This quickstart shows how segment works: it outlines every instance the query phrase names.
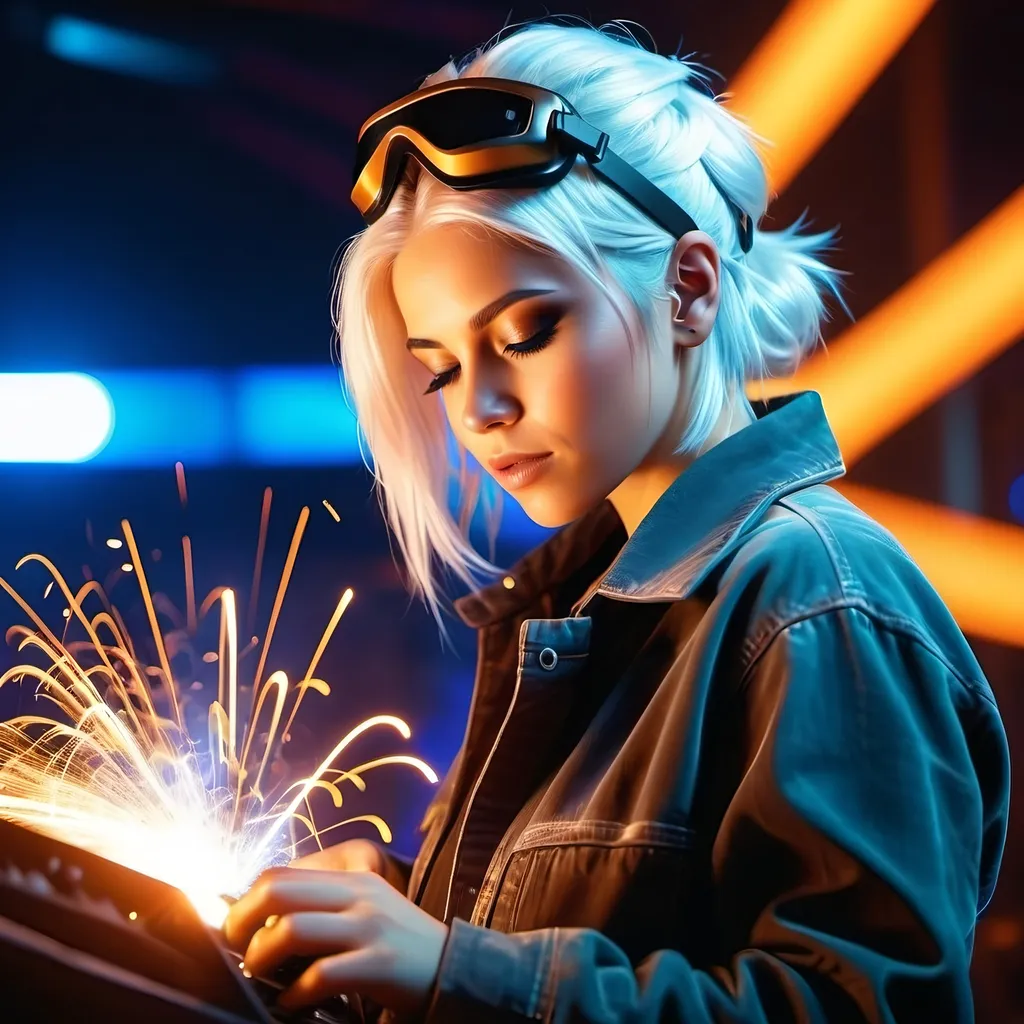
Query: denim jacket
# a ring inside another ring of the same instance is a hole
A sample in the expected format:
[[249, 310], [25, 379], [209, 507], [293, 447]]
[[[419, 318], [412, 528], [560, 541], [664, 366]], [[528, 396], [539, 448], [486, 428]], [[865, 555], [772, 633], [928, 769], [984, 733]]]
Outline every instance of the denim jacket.
[[[420, 900], [441, 844], [462, 812], [452, 873], [475, 854], [487, 868], [466, 919], [454, 916], [426, 1018], [429, 1024], [508, 1021], [673, 1022], [969, 1021], [974, 1019], [968, 973], [976, 918], [993, 894], [1005, 837], [1010, 779], [1006, 739], [990, 686], [958, 626], [923, 574], [891, 534], [827, 485], [846, 471], [817, 393], [805, 391], [758, 406], [758, 420], [703, 454], [672, 484], [599, 577], [585, 582], [567, 615], [551, 618], [552, 596], [622, 524], [607, 500], [518, 562], [507, 578], [458, 600], [456, 610], [478, 633], [480, 657], [465, 741], [424, 822], [424, 842], [407, 881], [409, 898]], [[618, 679], [572, 750], [521, 807], [505, 838], [488, 834], [489, 815], [529, 766], [531, 729], [559, 721], [564, 695], [588, 665], [593, 610], [601, 601], [665, 603], [665, 615]]]

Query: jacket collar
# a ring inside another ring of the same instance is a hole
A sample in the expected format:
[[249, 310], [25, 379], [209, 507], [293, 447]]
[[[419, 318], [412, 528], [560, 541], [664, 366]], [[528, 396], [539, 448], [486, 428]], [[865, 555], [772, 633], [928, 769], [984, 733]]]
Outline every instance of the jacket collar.
[[[794, 491], [844, 475], [844, 463], [817, 392], [805, 391], [752, 403], [757, 420], [703, 453], [674, 481], [623, 545], [607, 570], [572, 607], [577, 615], [595, 594], [626, 601], [661, 602], [684, 600], [735, 547], [775, 500]], [[505, 578], [454, 601], [455, 610], [466, 624], [477, 629], [519, 612], [542, 593], [565, 580], [625, 530], [610, 501], [605, 500], [516, 562]]]

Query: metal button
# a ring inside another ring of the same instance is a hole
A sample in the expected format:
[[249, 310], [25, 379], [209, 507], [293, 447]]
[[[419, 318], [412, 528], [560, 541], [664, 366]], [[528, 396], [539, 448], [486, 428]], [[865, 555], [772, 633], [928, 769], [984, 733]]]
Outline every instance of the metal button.
[[545, 647], [539, 654], [539, 662], [542, 668], [546, 670], [553, 670], [557, 664], [558, 658], [556, 651], [549, 647]]
[[515, 586], [515, 580], [512, 576], [508, 575], [503, 578], [503, 584], [506, 589], [513, 589]]

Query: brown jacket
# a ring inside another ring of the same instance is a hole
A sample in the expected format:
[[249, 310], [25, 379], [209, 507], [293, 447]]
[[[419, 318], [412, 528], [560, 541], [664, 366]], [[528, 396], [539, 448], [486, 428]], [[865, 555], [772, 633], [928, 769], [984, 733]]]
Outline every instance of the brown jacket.
[[[608, 501], [558, 533], [512, 568], [512, 588], [500, 581], [456, 603], [461, 618], [479, 631], [479, 664], [465, 741], [425, 820], [425, 838], [409, 876], [409, 896], [452, 925], [427, 1017], [429, 1024], [528, 1020], [601, 1022], [972, 1021], [968, 970], [976, 918], [992, 895], [1005, 838], [1009, 776], [1006, 740], [991, 690], [966, 640], [936, 593], [892, 535], [825, 484], [845, 471], [817, 393], [807, 391], [768, 402], [755, 423], [710, 449], [676, 480], [629, 539]], [[591, 664], [600, 621], [600, 664]]]

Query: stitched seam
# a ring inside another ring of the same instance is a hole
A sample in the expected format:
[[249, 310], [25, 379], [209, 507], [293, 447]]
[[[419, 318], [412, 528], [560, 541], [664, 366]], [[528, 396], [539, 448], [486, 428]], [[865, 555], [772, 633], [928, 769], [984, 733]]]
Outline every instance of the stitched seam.
[[558, 927], [550, 928], [550, 954], [547, 966], [547, 984], [544, 989], [542, 1005], [538, 1006], [537, 1017], [550, 1024], [553, 1020], [556, 1007], [555, 993], [561, 956], [561, 931]]
[[540, 999], [546, 975], [546, 966], [550, 958], [548, 951], [550, 944], [550, 938], [546, 935], [542, 944], [538, 963], [534, 973], [534, 977], [529, 1000], [526, 1009], [527, 1015], [535, 1019], [540, 1018]]
[[595, 839], [566, 840], [565, 841], [545, 840], [514, 848], [513, 852], [521, 852], [545, 849], [564, 849], [586, 847], [596, 847], [610, 849], [637, 849], [687, 850], [692, 848], [692, 842], [673, 842], [653, 840], [619, 841]]
[[[789, 496], [779, 499], [778, 504], [786, 508], [806, 523], [819, 539], [827, 554], [841, 591], [846, 595], [850, 585], [854, 580], [854, 575], [835, 533], [825, 519], [812, 509], [802, 507]], [[864, 589], [856, 588], [856, 593], [860, 596], [865, 597]]]
[[670, 840], [674, 837], [692, 837], [693, 831], [689, 827], [654, 821], [640, 821], [625, 823], [595, 819], [581, 819], [572, 821], [555, 821], [536, 824], [524, 830], [521, 839], [534, 838], [551, 834], [557, 835], [569, 832], [588, 830], [596, 835], [612, 838], [619, 838], [625, 832], [632, 830], [648, 837], [666, 837]]
[[[519, 880], [517, 889], [508, 918], [507, 931], [515, 932], [523, 895], [536, 859], [535, 850], [529, 850], [528, 858]], [[507, 870], [503, 879], [507, 878]]]
[[801, 615], [785, 620], [769, 633], [749, 662], [742, 670], [737, 686], [737, 691], [742, 692], [753, 669], [777, 637], [794, 625], [844, 609], [858, 611], [882, 627], [916, 642], [944, 666], [951, 675], [966, 689], [984, 698], [994, 705], [994, 701], [986, 691], [987, 687], [984, 682], [963, 676], [939, 648], [932, 643], [929, 635], [920, 630], [917, 624], [900, 616], [888, 614], [877, 609], [867, 601], [856, 597], [841, 600], [833, 600], [808, 609]]
[[[669, 848], [687, 848], [691, 846], [695, 835], [694, 831], [687, 827], [655, 822], [640, 822], [629, 826], [614, 822], [596, 821], [555, 822], [532, 826], [524, 831], [510, 852], [553, 846], [576, 846], [587, 845], [620, 847], [653, 846]], [[639, 834], [622, 836], [631, 828]]]
[[542, 646], [538, 644], [533, 646], [527, 646], [526, 653], [538, 655], [544, 650], [551, 649], [555, 651], [559, 661], [567, 660], [582, 659], [589, 657], [589, 652], [584, 653], [564, 654], [558, 652], [556, 648], [548, 644]]

